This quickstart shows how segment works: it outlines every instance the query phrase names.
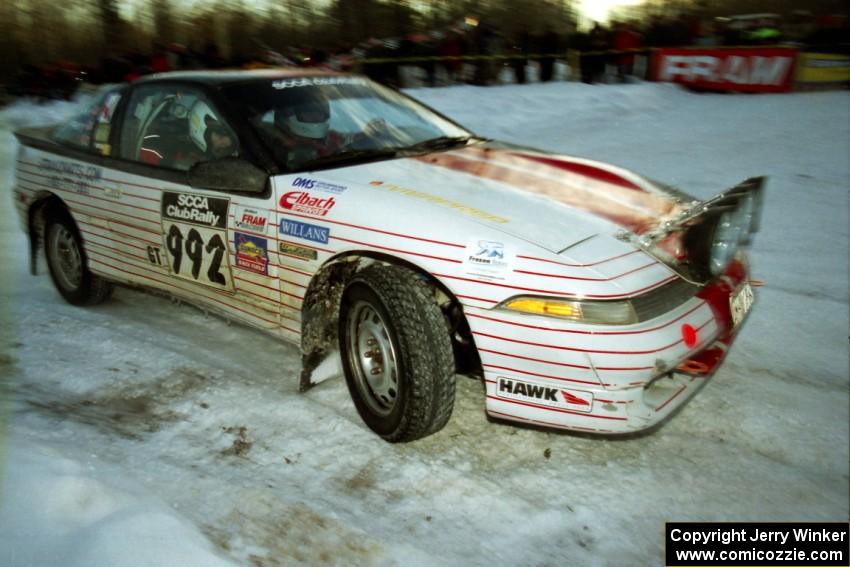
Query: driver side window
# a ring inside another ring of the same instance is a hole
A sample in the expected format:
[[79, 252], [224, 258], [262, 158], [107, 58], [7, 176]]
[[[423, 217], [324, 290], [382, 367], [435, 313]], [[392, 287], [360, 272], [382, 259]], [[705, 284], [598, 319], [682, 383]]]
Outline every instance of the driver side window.
[[236, 135], [212, 104], [201, 92], [188, 87], [168, 85], [162, 86], [141, 87], [135, 90], [131, 97], [125, 114], [120, 143], [120, 157], [126, 159], [160, 167], [185, 171], [200, 162], [239, 155], [239, 145]]

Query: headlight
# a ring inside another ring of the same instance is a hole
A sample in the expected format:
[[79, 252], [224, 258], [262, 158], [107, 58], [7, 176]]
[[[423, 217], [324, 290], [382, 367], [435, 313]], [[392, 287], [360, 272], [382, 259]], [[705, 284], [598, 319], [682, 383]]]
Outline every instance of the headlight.
[[714, 230], [709, 260], [711, 273], [716, 276], [722, 273], [734, 257], [742, 243], [748, 235], [749, 223], [746, 227], [741, 224], [746, 220], [741, 217], [738, 210], [719, 214]]
[[694, 223], [687, 229], [683, 239], [688, 252], [689, 263], [695, 271], [695, 276], [706, 280], [723, 273], [742, 246], [748, 245], [751, 241], [753, 233], [758, 230], [763, 185], [760, 181], [758, 185], [745, 184], [731, 190], [713, 201], [706, 211], [694, 219]]
[[624, 325], [639, 322], [633, 306], [630, 301], [603, 301], [567, 300], [527, 296], [521, 296], [507, 300], [498, 307], [503, 309], [531, 314], [560, 318], [588, 324], [613, 325]]

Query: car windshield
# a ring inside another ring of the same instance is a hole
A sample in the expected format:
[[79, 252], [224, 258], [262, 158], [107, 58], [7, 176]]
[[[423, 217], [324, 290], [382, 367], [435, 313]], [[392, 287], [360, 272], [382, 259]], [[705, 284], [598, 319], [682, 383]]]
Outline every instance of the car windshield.
[[392, 157], [400, 152], [428, 151], [466, 143], [472, 134], [405, 96], [361, 77], [335, 76], [319, 76], [248, 82], [227, 87], [223, 91], [226, 98], [243, 114], [283, 167], [291, 171]]

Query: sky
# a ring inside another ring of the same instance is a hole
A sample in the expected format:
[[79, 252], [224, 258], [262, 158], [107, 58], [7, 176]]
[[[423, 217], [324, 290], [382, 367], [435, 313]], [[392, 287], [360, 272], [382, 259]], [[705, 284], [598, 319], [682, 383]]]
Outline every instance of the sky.
[[576, 7], [579, 13], [580, 20], [598, 21], [603, 23], [607, 21], [611, 10], [623, 6], [634, 6], [643, 3], [644, 0], [579, 0]]

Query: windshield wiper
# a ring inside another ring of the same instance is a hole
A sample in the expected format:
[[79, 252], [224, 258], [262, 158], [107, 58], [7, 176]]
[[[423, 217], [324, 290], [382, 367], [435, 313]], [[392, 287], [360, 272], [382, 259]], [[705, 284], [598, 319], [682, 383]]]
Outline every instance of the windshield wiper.
[[405, 151], [411, 151], [436, 150], [447, 149], [467, 144], [472, 138], [471, 136], [441, 136], [429, 139], [398, 149]]
[[358, 163], [381, 159], [397, 157], [399, 151], [395, 148], [381, 148], [379, 149], [369, 149], [349, 150], [307, 161], [297, 165], [297, 170], [307, 170], [319, 167], [323, 168], [327, 166]]

